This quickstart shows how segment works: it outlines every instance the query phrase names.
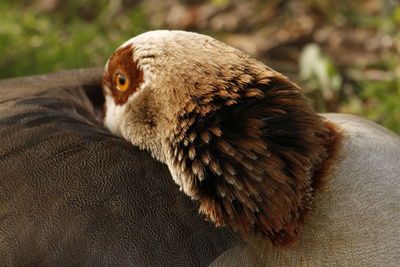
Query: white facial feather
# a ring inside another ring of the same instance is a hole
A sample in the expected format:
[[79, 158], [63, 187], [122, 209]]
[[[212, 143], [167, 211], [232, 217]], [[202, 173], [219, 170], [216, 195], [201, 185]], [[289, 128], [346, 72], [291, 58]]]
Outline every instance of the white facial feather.
[[116, 105], [112, 96], [108, 95], [105, 97], [105, 101], [107, 106], [107, 110], [105, 114], [104, 121], [104, 125], [113, 133], [121, 137], [122, 137], [121, 129], [120, 128], [122, 120], [123, 114], [126, 108], [126, 105]]

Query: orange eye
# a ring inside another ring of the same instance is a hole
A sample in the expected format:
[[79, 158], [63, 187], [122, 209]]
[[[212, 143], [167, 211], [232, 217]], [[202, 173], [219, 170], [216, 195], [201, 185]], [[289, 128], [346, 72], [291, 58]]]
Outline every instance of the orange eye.
[[115, 83], [118, 90], [122, 92], [126, 91], [128, 89], [129, 83], [128, 79], [123, 75], [121, 74], [117, 74], [116, 76]]

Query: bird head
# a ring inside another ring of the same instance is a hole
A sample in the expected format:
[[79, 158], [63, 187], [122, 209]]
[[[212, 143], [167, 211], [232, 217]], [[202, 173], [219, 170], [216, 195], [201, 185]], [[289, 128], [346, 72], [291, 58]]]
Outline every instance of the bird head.
[[327, 172], [331, 148], [337, 139], [333, 127], [316, 114], [298, 87], [284, 76], [242, 52], [210, 37], [196, 33], [163, 30], [144, 33], [127, 41], [115, 51], [106, 64], [103, 79], [103, 90], [105, 97], [105, 112], [104, 123], [111, 132], [121, 136], [135, 145], [150, 152], [153, 157], [167, 164], [174, 180], [185, 194], [199, 201], [199, 211], [217, 225], [227, 225], [241, 232], [244, 238], [257, 231], [280, 246], [289, 246], [296, 243], [301, 232], [304, 219], [312, 208], [316, 189]]

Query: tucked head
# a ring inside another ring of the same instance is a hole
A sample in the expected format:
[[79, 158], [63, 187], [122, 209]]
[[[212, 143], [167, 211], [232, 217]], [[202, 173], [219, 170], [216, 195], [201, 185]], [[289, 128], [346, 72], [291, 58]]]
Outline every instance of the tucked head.
[[187, 195], [200, 201], [200, 211], [217, 225], [228, 225], [239, 231], [245, 236], [258, 231], [277, 244], [287, 246], [295, 243], [300, 233], [304, 219], [312, 208], [315, 192], [329, 169], [327, 164], [332, 156], [330, 152], [337, 141], [334, 130], [315, 113], [296, 85], [280, 74], [242, 52], [205, 35], [179, 31], [153, 31], [132, 38], [115, 51], [106, 65], [103, 80], [103, 89], [106, 101], [104, 123], [112, 132], [123, 137], [142, 149], [146, 149], [157, 159], [167, 164], [174, 180]]
[[103, 82], [103, 89], [106, 100], [105, 125], [113, 132], [130, 140], [136, 145], [148, 149], [150, 143], [157, 141], [151, 149], [155, 157], [164, 161], [163, 154], [159, 149], [163, 132], [170, 130], [170, 125], [176, 123], [176, 112], [183, 107], [191, 103], [193, 99], [197, 99], [220, 88], [230, 88], [234, 82], [245, 83], [251, 79], [245, 68], [254, 64], [250, 64], [251, 59], [245, 54], [210, 37], [190, 32], [158, 30], [145, 33], [131, 39], [126, 42], [117, 49], [106, 64]]

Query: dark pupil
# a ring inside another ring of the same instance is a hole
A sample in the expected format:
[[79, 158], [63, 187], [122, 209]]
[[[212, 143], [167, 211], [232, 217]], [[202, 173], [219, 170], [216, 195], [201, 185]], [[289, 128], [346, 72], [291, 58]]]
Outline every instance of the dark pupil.
[[124, 85], [126, 81], [125, 77], [123, 76], [119, 76], [118, 79], [119, 79], [119, 83], [122, 85]]

